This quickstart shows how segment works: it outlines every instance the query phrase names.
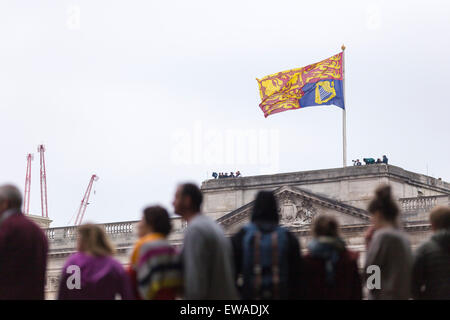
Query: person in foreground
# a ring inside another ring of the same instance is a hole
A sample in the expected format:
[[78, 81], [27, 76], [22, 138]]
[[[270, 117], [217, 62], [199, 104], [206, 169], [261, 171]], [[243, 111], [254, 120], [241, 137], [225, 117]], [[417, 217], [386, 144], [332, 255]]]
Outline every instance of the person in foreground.
[[312, 229], [313, 237], [312, 241], [308, 245], [308, 253], [305, 257], [305, 270], [307, 286], [306, 287], [306, 299], [319, 300], [362, 300], [362, 285], [357, 263], [358, 259], [358, 253], [348, 250], [345, 243], [339, 236], [339, 225], [336, 219], [330, 215], [321, 214], [314, 218]]
[[188, 300], [232, 300], [238, 298], [234, 284], [231, 242], [226, 238], [222, 229], [219, 225], [210, 218], [204, 215], [200, 211], [203, 197], [201, 191], [195, 184], [189, 183], [178, 185], [173, 202], [175, 213], [179, 214], [187, 221], [188, 225], [185, 231], [184, 240], [184, 245], [182, 251], [182, 260], [184, 283], [184, 298]]
[[162, 206], [152, 206], [144, 209], [142, 218], [138, 225], [139, 235], [139, 239], [136, 244], [132, 253], [130, 266], [134, 287], [134, 291], [139, 299], [152, 300], [173, 300], [179, 296], [182, 283], [181, 265], [179, 255], [173, 246], [171, 246], [167, 238], [172, 228], [170, 218], [168, 213]]
[[237, 286], [243, 299], [298, 299], [303, 297], [302, 278], [300, 245], [296, 237], [285, 228], [280, 226], [277, 202], [273, 193], [268, 191], [260, 191], [257, 195], [254, 205], [250, 223], [243, 227], [237, 234], [232, 237]]
[[4, 185], [0, 187], [0, 300], [12, 299], [17, 300], [44, 300], [45, 279], [47, 260], [48, 244], [47, 239], [41, 228], [27, 217], [21, 212], [22, 200], [22, 196], [18, 188], [12, 185]]
[[439, 206], [432, 210], [429, 217], [433, 233], [430, 239], [424, 243], [416, 250], [413, 268], [413, 276], [412, 289], [414, 299], [433, 299], [450, 300], [450, 206]]
[[[369, 290], [368, 298], [372, 300], [403, 300], [411, 298], [411, 281], [412, 263], [413, 259], [412, 255], [410, 242], [407, 234], [400, 230], [399, 221], [399, 210], [397, 205], [391, 195], [391, 187], [388, 185], [382, 185], [376, 189], [375, 196], [371, 201], [368, 208], [369, 213], [372, 215], [372, 222], [373, 226], [369, 228], [366, 238], [367, 250], [365, 266], [364, 270], [369, 270], [368, 267], [373, 266], [379, 268], [379, 272], [380, 280], [379, 285]], [[368, 278], [372, 274], [363, 273]], [[376, 285], [377, 281], [373, 283]]]
[[132, 291], [129, 277], [120, 263], [111, 257], [115, 251], [102, 228], [96, 225], [90, 224], [84, 224], [78, 228], [77, 252], [71, 255], [67, 260], [63, 268], [59, 287], [58, 296], [58, 300], [108, 300], [121, 299], [123, 300], [134, 299]]

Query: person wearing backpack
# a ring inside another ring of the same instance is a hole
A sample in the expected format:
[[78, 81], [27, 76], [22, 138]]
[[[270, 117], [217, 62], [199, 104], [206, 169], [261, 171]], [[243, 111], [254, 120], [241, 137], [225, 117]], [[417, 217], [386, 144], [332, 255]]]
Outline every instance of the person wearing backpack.
[[279, 219], [277, 201], [272, 192], [260, 191], [255, 200], [250, 223], [245, 226], [236, 234], [232, 238], [237, 287], [242, 299], [248, 300], [259, 299], [269, 300], [278, 299], [300, 299], [303, 295], [301, 284], [301, 257], [299, 240], [285, 228], [279, 225]]

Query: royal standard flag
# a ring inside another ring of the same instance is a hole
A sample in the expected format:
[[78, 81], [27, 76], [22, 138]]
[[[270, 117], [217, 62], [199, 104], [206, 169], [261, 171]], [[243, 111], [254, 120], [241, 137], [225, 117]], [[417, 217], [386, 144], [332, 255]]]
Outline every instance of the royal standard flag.
[[259, 105], [263, 112], [265, 117], [280, 112], [313, 106], [328, 105], [334, 105], [339, 107], [345, 109], [343, 93], [343, 52], [340, 53], [320, 62], [309, 65], [305, 67], [281, 72], [267, 76], [261, 79], [257, 79], [259, 86], [260, 94], [262, 102]]

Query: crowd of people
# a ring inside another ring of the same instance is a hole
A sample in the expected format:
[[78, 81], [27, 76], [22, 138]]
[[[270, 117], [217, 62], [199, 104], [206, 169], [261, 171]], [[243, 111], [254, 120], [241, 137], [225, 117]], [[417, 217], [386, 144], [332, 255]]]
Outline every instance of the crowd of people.
[[219, 172], [221, 173], [214, 172], [212, 173], [212, 177], [215, 179], [230, 178], [234, 178], [242, 176], [239, 170], [235, 172], [237, 173], [231, 172], [229, 174], [226, 172]]
[[[272, 192], [262, 191], [257, 194], [249, 223], [230, 238], [226, 237], [221, 226], [211, 218], [201, 213], [202, 192], [195, 184], [185, 183], [177, 187], [173, 202], [174, 211], [187, 221], [182, 250], [177, 251], [168, 240], [172, 227], [168, 211], [160, 206], [150, 206], [143, 210], [141, 219], [137, 226], [138, 239], [131, 253], [127, 270], [113, 257], [115, 250], [103, 229], [97, 225], [85, 224], [78, 228], [77, 252], [71, 255], [64, 264], [59, 285], [58, 299], [153, 299], [218, 299], [225, 300], [248, 299], [328, 299], [361, 300], [369, 275], [366, 270], [373, 265], [380, 268], [380, 285], [368, 291], [368, 299], [450, 299], [450, 207], [436, 207], [429, 213], [433, 235], [413, 253], [408, 237], [399, 224], [399, 210], [388, 185], [379, 186], [368, 207], [373, 222], [366, 235], [367, 252], [363, 272], [358, 267], [358, 253], [350, 250], [340, 234], [338, 222], [334, 216], [321, 213], [314, 217], [312, 227], [312, 239], [307, 246], [307, 253], [303, 255], [298, 238], [285, 227], [280, 226], [277, 200]], [[47, 239], [42, 230], [33, 222], [21, 213], [22, 195], [15, 186], [0, 186], [0, 299], [44, 299], [44, 290], [48, 248]], [[73, 270], [78, 268], [81, 285], [77, 285]]]
[[[388, 164], [388, 159], [386, 155], [382, 155], [384, 156], [382, 158], [378, 158], [375, 162], [375, 159], [373, 158], [363, 158], [363, 160], [366, 165], [375, 164]], [[361, 166], [362, 164], [359, 159], [355, 159], [357, 160], [352, 160], [354, 166]]]

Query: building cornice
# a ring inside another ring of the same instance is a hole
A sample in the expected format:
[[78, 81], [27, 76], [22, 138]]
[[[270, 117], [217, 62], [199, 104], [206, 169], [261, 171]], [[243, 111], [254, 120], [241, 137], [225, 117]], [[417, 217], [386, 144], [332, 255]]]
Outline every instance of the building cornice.
[[371, 178], [375, 177], [379, 178], [384, 177], [397, 179], [408, 184], [429, 189], [446, 194], [450, 194], [450, 183], [424, 175], [408, 171], [396, 166], [388, 165], [374, 165], [352, 166], [340, 168], [306, 171], [254, 176], [234, 178], [214, 179], [205, 180], [202, 184], [202, 192], [226, 191], [269, 188], [277, 188], [283, 186], [310, 184], [316, 183], [337, 182], [348, 180], [353, 180]]

